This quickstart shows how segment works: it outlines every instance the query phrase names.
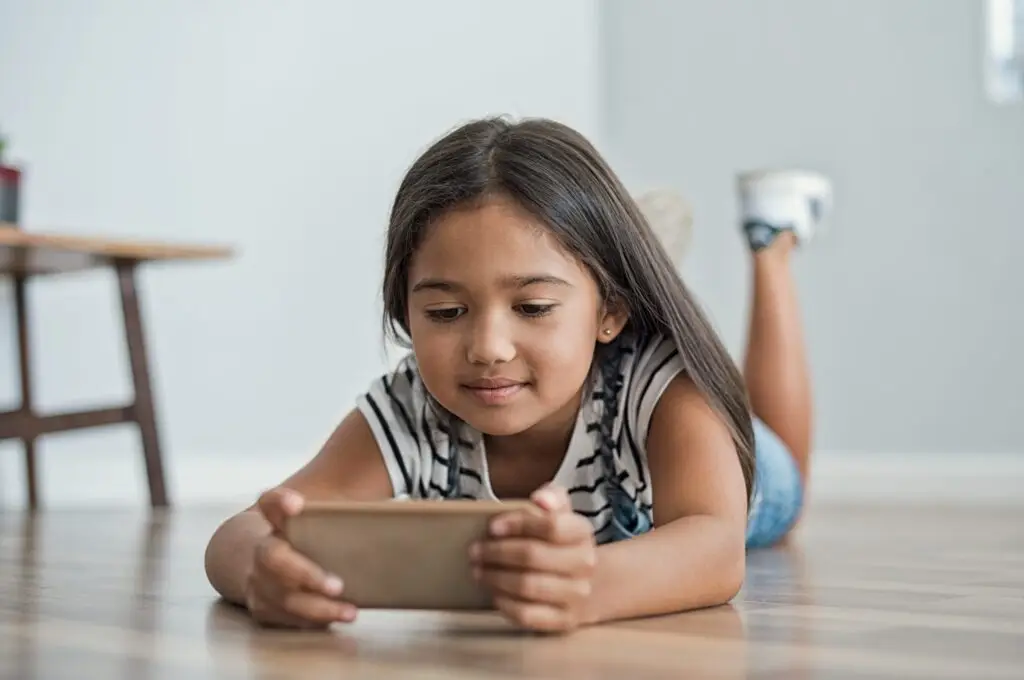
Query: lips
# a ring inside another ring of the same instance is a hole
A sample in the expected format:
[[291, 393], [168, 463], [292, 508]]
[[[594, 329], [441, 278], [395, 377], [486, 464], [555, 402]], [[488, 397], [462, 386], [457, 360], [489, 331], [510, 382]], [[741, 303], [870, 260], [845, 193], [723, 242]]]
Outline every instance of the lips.
[[526, 387], [527, 383], [509, 378], [499, 377], [481, 378], [465, 383], [463, 387], [477, 399], [486, 405], [500, 405], [509, 401], [522, 391]]
[[523, 381], [500, 377], [491, 377], [489, 378], [480, 378], [466, 383], [466, 387], [473, 389], [498, 389], [523, 384]]

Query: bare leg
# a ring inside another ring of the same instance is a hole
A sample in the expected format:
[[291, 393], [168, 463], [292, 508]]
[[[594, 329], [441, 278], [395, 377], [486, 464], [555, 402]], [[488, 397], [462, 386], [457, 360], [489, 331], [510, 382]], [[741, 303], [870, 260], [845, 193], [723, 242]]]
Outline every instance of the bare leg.
[[790, 449], [806, 486], [808, 475], [811, 446], [813, 409], [809, 370], [800, 318], [796, 287], [790, 271], [790, 257], [796, 240], [790, 231], [779, 235], [771, 244], [753, 254], [753, 293], [744, 372], [754, 414], [773, 430]]

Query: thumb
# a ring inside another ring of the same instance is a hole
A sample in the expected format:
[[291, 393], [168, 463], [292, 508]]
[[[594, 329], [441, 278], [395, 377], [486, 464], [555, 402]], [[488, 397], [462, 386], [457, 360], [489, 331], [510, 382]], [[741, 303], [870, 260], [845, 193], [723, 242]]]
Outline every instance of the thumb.
[[565, 489], [552, 483], [548, 483], [537, 489], [531, 496], [531, 500], [540, 507], [545, 510], [551, 512], [563, 512], [571, 509], [571, 502], [568, 494]]
[[304, 506], [304, 498], [300, 493], [285, 487], [280, 487], [269, 490], [261, 495], [257, 503], [257, 507], [266, 520], [270, 523], [275, 531], [282, 532], [288, 518], [299, 514]]

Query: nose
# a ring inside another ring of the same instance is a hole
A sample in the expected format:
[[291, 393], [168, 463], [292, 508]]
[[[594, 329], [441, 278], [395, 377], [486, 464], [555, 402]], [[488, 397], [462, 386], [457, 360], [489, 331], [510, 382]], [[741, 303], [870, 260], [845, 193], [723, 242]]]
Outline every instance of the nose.
[[497, 315], [478, 315], [469, 328], [466, 344], [467, 359], [470, 363], [486, 365], [509, 362], [515, 358], [515, 344], [513, 340], [507, 323]]

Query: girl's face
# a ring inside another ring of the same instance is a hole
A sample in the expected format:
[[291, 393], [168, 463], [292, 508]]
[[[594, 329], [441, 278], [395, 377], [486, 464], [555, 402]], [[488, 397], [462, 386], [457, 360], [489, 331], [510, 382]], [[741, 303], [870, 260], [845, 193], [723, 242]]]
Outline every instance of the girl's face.
[[588, 377], [596, 342], [609, 342], [617, 336], [626, 322], [625, 316], [605, 308], [596, 282], [588, 270], [560, 248], [547, 229], [509, 199], [494, 198], [480, 205], [448, 213], [433, 224], [410, 263], [408, 320], [412, 344], [425, 386], [442, 406], [480, 432], [497, 437], [518, 434], [539, 426], [561, 426], [570, 421], [578, 406], [580, 391]]

